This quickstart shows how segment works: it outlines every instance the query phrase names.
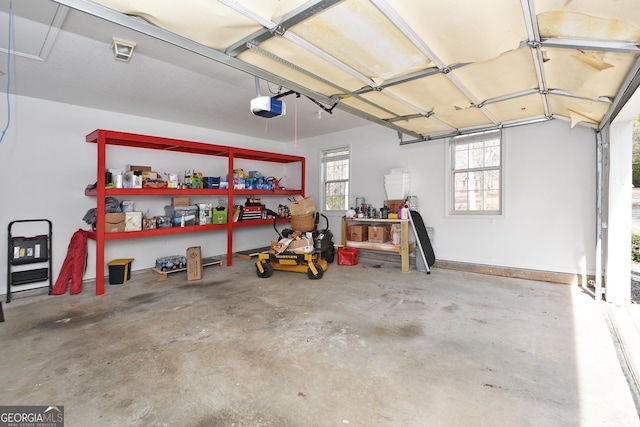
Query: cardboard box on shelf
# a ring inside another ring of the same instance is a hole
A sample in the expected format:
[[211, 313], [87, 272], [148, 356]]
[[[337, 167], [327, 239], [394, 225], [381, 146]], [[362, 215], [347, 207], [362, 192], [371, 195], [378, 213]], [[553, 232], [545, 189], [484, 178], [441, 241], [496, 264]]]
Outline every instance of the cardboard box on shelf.
[[374, 243], [385, 243], [389, 241], [389, 227], [381, 225], [374, 225], [368, 227], [368, 241]]
[[142, 171], [142, 174], [141, 174], [143, 182], [150, 180], [155, 180], [159, 179], [159, 175], [157, 172], [153, 171]]
[[143, 172], [152, 171], [152, 167], [150, 166], [127, 165], [126, 165], [126, 171], [138, 171]]
[[187, 264], [187, 280], [198, 280], [202, 279], [203, 273], [203, 269], [201, 251], [201, 246], [187, 248], [186, 254]]
[[135, 212], [125, 212], [125, 227], [124, 231], [137, 231], [142, 230], [142, 212], [137, 211]]
[[349, 225], [347, 232], [347, 240], [359, 242], [363, 242], [368, 240], [368, 230], [367, 226], [363, 225]]
[[114, 232], [125, 232], [125, 212], [120, 212], [118, 213], [105, 213], [105, 232], [109, 233]]
[[178, 185], [179, 183], [177, 174], [173, 173], [169, 173], [168, 176], [167, 184], [167, 188], [178, 188]]
[[190, 198], [187, 196], [180, 196], [178, 197], [172, 197], [171, 202], [172, 200], [172, 206], [189, 206], [190, 204]]

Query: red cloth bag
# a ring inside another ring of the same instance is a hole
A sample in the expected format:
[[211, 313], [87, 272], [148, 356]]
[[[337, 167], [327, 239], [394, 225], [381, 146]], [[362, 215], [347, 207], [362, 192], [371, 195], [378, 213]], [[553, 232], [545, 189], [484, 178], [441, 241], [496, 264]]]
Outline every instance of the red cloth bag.
[[51, 293], [53, 295], [60, 295], [65, 293], [68, 286], [70, 289], [70, 294], [79, 294], [82, 290], [82, 280], [86, 265], [88, 231], [79, 229], [72, 236], [68, 249], [67, 255], [63, 263], [61, 270]]
[[337, 252], [338, 256], [338, 265], [345, 265], [352, 266], [358, 264], [358, 249], [350, 247], [340, 247]]

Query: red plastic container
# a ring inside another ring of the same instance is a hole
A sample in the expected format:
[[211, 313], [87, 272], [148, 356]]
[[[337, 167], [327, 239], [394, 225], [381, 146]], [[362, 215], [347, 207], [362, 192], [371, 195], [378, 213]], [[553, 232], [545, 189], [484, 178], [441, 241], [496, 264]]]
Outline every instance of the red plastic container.
[[350, 247], [340, 247], [337, 252], [338, 256], [338, 265], [345, 265], [352, 266], [358, 264], [358, 249]]

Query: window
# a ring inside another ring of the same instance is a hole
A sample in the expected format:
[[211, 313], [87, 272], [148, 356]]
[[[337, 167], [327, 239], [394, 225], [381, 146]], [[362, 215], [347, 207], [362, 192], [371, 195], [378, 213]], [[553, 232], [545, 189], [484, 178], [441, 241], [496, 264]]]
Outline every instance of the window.
[[456, 137], [450, 140], [452, 197], [452, 205], [449, 210], [453, 214], [489, 214], [500, 215], [502, 211], [502, 138], [501, 131], [497, 130]]
[[322, 176], [324, 200], [324, 211], [343, 211], [348, 209], [349, 191], [349, 171], [350, 151], [349, 146], [335, 149], [323, 151], [322, 156]]

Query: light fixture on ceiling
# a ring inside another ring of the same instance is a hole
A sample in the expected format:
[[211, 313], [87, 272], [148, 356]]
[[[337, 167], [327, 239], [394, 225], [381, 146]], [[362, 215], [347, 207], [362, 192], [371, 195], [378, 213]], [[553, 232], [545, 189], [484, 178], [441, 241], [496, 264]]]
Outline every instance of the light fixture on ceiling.
[[124, 41], [113, 37], [111, 48], [114, 54], [115, 59], [121, 61], [125, 62], [129, 62], [130, 60], [136, 45], [136, 43], [132, 42]]

